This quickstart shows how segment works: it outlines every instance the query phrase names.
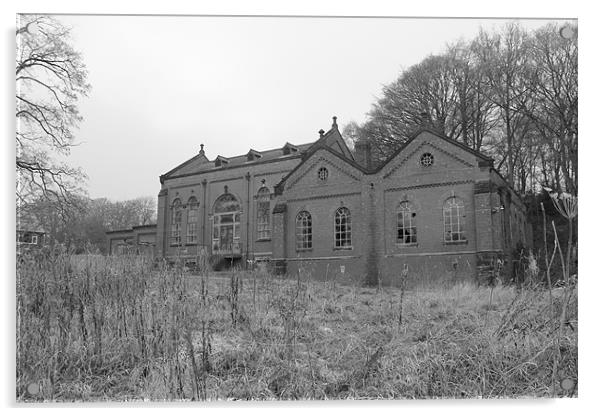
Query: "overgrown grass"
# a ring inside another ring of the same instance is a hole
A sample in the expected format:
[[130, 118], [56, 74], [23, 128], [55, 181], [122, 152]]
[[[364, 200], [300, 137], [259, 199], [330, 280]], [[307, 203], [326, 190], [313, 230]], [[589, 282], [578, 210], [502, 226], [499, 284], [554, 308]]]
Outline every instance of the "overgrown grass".
[[141, 257], [72, 256], [65, 253], [37, 253], [18, 258], [17, 399], [21, 401], [266, 399], [384, 399], [452, 397], [524, 397], [575, 396], [577, 392], [577, 294], [574, 287], [565, 312], [568, 324], [560, 327], [564, 288], [550, 299], [545, 288], [480, 287], [465, 284], [443, 287], [405, 289], [403, 295], [398, 288], [368, 288], [343, 284], [329, 285], [302, 273], [288, 280], [256, 271], [194, 276], [180, 266], [168, 268]]

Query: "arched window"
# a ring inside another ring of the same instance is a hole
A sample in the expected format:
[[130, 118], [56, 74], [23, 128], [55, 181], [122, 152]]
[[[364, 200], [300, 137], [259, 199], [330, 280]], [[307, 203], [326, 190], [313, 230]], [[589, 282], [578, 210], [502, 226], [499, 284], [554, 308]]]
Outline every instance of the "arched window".
[[197, 227], [198, 215], [199, 203], [196, 197], [191, 196], [188, 201], [187, 235], [187, 244], [197, 244]]
[[216, 200], [213, 210], [213, 223], [212, 246], [212, 250], [214, 254], [235, 254], [237, 255], [241, 253], [240, 242], [240, 221], [241, 207], [239, 201], [233, 194], [225, 193]]
[[334, 230], [335, 248], [351, 248], [352, 244], [351, 237], [351, 218], [349, 209], [342, 207], [335, 212], [334, 225]]
[[266, 186], [262, 186], [259, 190], [257, 194], [257, 240], [266, 240], [270, 239], [271, 230], [270, 227], [270, 191]]
[[312, 218], [310, 213], [306, 211], [302, 211], [297, 214], [296, 220], [296, 249], [299, 251], [312, 249], [313, 245], [312, 238]]
[[409, 201], [404, 201], [399, 204], [397, 212], [397, 244], [416, 244], [417, 242], [416, 213]]
[[444, 231], [444, 242], [461, 242], [466, 241], [465, 228], [465, 210], [463, 201], [454, 196], [446, 200], [443, 207]]
[[181, 237], [182, 215], [183, 210], [180, 198], [176, 198], [172, 204], [172, 208], [171, 245], [181, 245]]

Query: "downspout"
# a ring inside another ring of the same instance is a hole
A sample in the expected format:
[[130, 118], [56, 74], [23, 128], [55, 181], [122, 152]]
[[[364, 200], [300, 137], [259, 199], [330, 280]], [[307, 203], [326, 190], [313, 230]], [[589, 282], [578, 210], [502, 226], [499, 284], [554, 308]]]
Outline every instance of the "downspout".
[[247, 261], [249, 257], [249, 239], [250, 205], [250, 180], [251, 176], [249, 171], [246, 175], [245, 175], [245, 177], [247, 181], [247, 207], [246, 230], [246, 244], [245, 248], [246, 252], [245, 257], [245, 269], [249, 266]]
[[208, 251], [206, 245], [206, 216], [207, 218], [206, 209], [206, 190], [207, 180], [203, 179], [202, 183], [203, 189], [203, 210], [202, 231], [202, 241], [201, 241], [203, 249], [208, 255]]
[[[168, 243], [171, 233], [171, 222], [169, 221], [171, 212], [169, 206], [169, 191], [166, 192], [165, 198], [163, 214], [164, 219], [163, 224], [164, 222], [164, 229], [162, 245], [162, 258], [167, 258], [167, 251]], [[169, 231], [168, 229], [169, 226]]]

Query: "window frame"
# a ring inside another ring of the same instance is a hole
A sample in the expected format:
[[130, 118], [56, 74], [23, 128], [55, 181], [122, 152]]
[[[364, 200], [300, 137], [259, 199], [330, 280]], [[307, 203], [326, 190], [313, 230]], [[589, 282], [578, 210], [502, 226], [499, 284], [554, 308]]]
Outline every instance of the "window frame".
[[[430, 152], [426, 152], [422, 154], [421, 155], [419, 159], [419, 165], [424, 168], [428, 168], [433, 166], [434, 165], [435, 159], [434, 155]], [[425, 163], [425, 158], [429, 159], [429, 163]]]
[[182, 221], [182, 212], [184, 209], [182, 204], [180, 198], [176, 198], [172, 203], [171, 207], [172, 213], [171, 229], [170, 244], [172, 246], [180, 246], [182, 243], [181, 233]]
[[319, 183], [324, 183], [328, 181], [329, 175], [329, 170], [324, 166], [322, 166], [318, 169], [317, 174]]
[[[407, 200], [399, 202], [396, 213], [396, 244], [400, 246], [418, 246], [416, 218], [417, 214], [413, 204]], [[409, 236], [412, 241], [406, 242], [405, 239]], [[402, 231], [404, 238], [400, 239], [400, 231]], [[406, 234], [405, 230], [408, 230], [410, 234]], [[400, 223], [400, 215], [401, 217], [401, 226]]]
[[256, 197], [256, 228], [257, 241], [267, 241], [271, 240], [271, 194], [267, 186], [262, 186], [258, 191]]
[[[353, 250], [352, 239], [352, 232], [351, 211], [346, 207], [342, 206], [335, 211], [333, 224], [333, 228], [334, 250]], [[337, 219], [339, 223], [337, 225]]]
[[188, 201], [187, 206], [187, 223], [186, 244], [193, 245], [198, 244], [198, 235], [197, 231], [198, 227], [198, 213], [200, 204], [195, 196], [191, 196]]
[[[444, 201], [442, 210], [443, 216], [443, 242], [446, 244], [462, 244], [467, 243], [468, 240], [466, 234], [466, 223], [465, 219], [466, 215], [466, 210], [464, 201], [456, 196], [451, 196]], [[447, 235], [451, 236], [449, 239]], [[459, 238], [455, 238], [456, 235]]]
[[[240, 243], [241, 237], [241, 227], [242, 205], [240, 200], [233, 194], [226, 192], [217, 198], [214, 202], [211, 217], [212, 226], [211, 243], [211, 253], [216, 254], [224, 255], [231, 254], [241, 255], [242, 250]], [[229, 251], [220, 249], [220, 236], [221, 238], [220, 227], [223, 223], [232, 224], [232, 245]], [[231, 206], [226, 209], [220, 205], [223, 201], [227, 201], [231, 204], [233, 203], [234, 207]], [[228, 221], [222, 221], [222, 218], [228, 218]]]
[[296, 251], [300, 252], [303, 251], [309, 251], [313, 250], [313, 219], [311, 213], [306, 210], [302, 210], [297, 213], [295, 220], [295, 243]]

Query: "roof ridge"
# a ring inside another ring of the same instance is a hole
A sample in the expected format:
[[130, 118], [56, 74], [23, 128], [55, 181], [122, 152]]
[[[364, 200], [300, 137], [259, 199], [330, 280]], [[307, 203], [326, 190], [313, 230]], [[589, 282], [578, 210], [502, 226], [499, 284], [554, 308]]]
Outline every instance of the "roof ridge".
[[[256, 150], [252, 148], [249, 149], [258, 153], [265, 153], [280, 150], [288, 144], [292, 145], [296, 147], [300, 147], [310, 145], [312, 145], [316, 142], [311, 142], [305, 143], [298, 145], [288, 142], [286, 142], [284, 146], [280, 147], [272, 148], [265, 150]], [[248, 152], [247, 150], [247, 153], [241, 154], [239, 154], [235, 156], [229, 156], [217, 155], [215, 160], [214, 158], [213, 161], [217, 160], [217, 156], [220, 156], [224, 158], [231, 159], [247, 156]]]

